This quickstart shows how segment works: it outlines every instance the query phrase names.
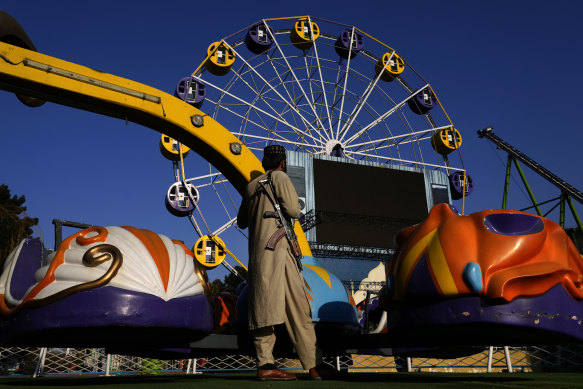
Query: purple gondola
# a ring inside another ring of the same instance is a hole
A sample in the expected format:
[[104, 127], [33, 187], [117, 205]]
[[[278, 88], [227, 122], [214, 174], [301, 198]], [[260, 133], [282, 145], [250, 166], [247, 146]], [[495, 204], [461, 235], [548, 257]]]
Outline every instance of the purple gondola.
[[[352, 35], [353, 29], [345, 29], [340, 35], [337, 39], [335, 45], [335, 49], [337, 54], [344, 59], [348, 59], [350, 54], [350, 58], [352, 58], [362, 49], [364, 44], [364, 40], [362, 36], [356, 32]], [[349, 51], [349, 46], [351, 48]]]
[[177, 85], [175, 92], [175, 96], [181, 99], [199, 109], [202, 105], [206, 96], [206, 89], [205, 85], [196, 81], [191, 77], [185, 77], [180, 80]]
[[252, 52], [256, 54], [260, 54], [264, 52], [270, 48], [273, 42], [272, 37], [273, 31], [266, 24], [262, 23], [258, 23], [249, 29], [245, 38], [245, 44], [248, 49]]
[[180, 217], [188, 216], [196, 207], [199, 199], [199, 191], [191, 184], [186, 182], [186, 187], [180, 182], [176, 182], [169, 188], [165, 198], [165, 204], [168, 211], [174, 215]]
[[436, 105], [437, 101], [433, 93], [429, 87], [427, 87], [420, 91], [415, 94], [412, 98], [408, 100], [408, 104], [411, 110], [416, 114], [423, 115], [429, 112]]
[[[448, 176], [450, 186], [451, 194], [453, 200], [457, 200], [462, 199], [463, 195], [463, 190], [464, 172], [454, 172]], [[469, 196], [472, 193], [474, 185], [473, 180], [466, 172], [465, 177], [465, 197]]]

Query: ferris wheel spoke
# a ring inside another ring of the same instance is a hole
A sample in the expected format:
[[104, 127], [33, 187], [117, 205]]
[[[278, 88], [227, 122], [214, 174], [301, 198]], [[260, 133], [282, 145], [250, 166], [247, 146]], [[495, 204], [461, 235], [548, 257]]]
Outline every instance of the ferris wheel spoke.
[[369, 156], [371, 152], [378, 153], [384, 149], [388, 149], [397, 153], [400, 154], [395, 144], [391, 144], [384, 139], [380, 139], [382, 140], [377, 140], [368, 142], [364, 142], [358, 145], [351, 145], [346, 147], [345, 150], [346, 153], [362, 153]]
[[[229, 108], [223, 105], [223, 110], [231, 114], [244, 120], [245, 125], [246, 124], [250, 123], [257, 127], [263, 129], [267, 133], [273, 133], [273, 135], [276, 135], [275, 131], [269, 128], [269, 126], [264, 122], [263, 117], [259, 116], [259, 118], [263, 123], [261, 124], [249, 118], [249, 112], [253, 110], [253, 106], [250, 106], [246, 114], [242, 114], [235, 110]], [[247, 137], [250, 135], [242, 131], [237, 132], [231, 131], [231, 132], [239, 137]]]
[[[185, 182], [191, 182], [208, 178], [213, 179], [219, 176], [221, 176], [221, 173], [217, 172], [215, 173], [210, 173], [206, 175], [198, 176], [186, 179]], [[212, 183], [213, 182], [209, 183], [212, 184]]]
[[[312, 139], [313, 141], [311, 145], [312, 149], [314, 149], [318, 147], [321, 147], [324, 142], [319, 131], [312, 135], [315, 135], [315, 139], [316, 140]], [[295, 115], [292, 115], [292, 118], [297, 127], [297, 124], [298, 126]], [[298, 141], [300, 139], [304, 139], [304, 137], [298, 135], [297, 137]], [[297, 108], [301, 110], [301, 106]], [[314, 123], [312, 120], [312, 127]]]
[[[243, 114], [241, 115], [237, 113], [236, 116], [238, 116], [243, 119], [241, 122], [239, 129], [240, 132], [245, 132], [250, 121], [249, 117], [252, 112], [254, 112], [252, 106], [248, 106], [245, 110]], [[257, 95], [253, 100], [253, 104], [256, 104], [255, 103], [259, 98]]]
[[[282, 138], [278, 140], [281, 143], [285, 143], [303, 148], [307, 151], [310, 151], [315, 150], [313, 144], [303, 143], [285, 138], [282, 137]], [[271, 138], [263, 137], [265, 136], [247, 134], [244, 136], [251, 138], [262, 140], [271, 140]], [[239, 135], [236, 133], [234, 133], [234, 135]]]
[[217, 104], [221, 104], [223, 100], [224, 99], [229, 96], [228, 92], [230, 92], [231, 88], [235, 86], [236, 82], [235, 83], [236, 79], [237, 78], [233, 77], [225, 84], [224, 88], [218, 88], [219, 92], [220, 92], [220, 96], [217, 100]]
[[[443, 168], [443, 165], [437, 164], [426, 163], [413, 160], [410, 160], [399, 158], [390, 157], [390, 156], [379, 155], [377, 159], [386, 161], [386, 163], [390, 162], [393, 163], [398, 162], [401, 164], [410, 166], [415, 167], [425, 167], [435, 169], [439, 169]], [[363, 152], [358, 151], [356, 152], [351, 152], [351, 154], [360, 156], [363, 158], [369, 158], [370, 154]], [[459, 171], [463, 171], [463, 168], [451, 168], [451, 170]]]
[[[271, 55], [266, 55], [278, 80], [283, 89], [286, 93], [288, 97], [288, 101], [293, 103], [289, 108], [297, 107], [298, 103], [296, 101], [295, 93], [292, 94], [287, 87], [287, 83], [286, 78], [291, 77], [291, 73], [288, 69], [284, 72], [283, 77], [278, 68], [278, 66], [285, 66], [282, 64], [278, 64]], [[325, 143], [324, 139], [319, 131], [315, 131], [318, 138], [320, 138], [321, 143]], [[300, 95], [300, 101], [303, 96]], [[295, 122], [295, 116], [293, 121]], [[297, 123], [295, 123], [296, 127], [297, 127]], [[292, 83], [293, 88], [293, 80]]]
[[[225, 107], [222, 108], [230, 113], [243, 119], [248, 123], [250, 123], [257, 127], [263, 130], [267, 133], [271, 135], [271, 137], [256, 135], [251, 134], [243, 132], [236, 132], [232, 131], [233, 134], [240, 138], [247, 138], [260, 139], [267, 142], [272, 141], [276, 141], [282, 143], [290, 144], [294, 142], [294, 139], [290, 139], [284, 136], [284, 134], [294, 135], [297, 136], [297, 132], [293, 131], [277, 131], [277, 129], [270, 128], [266, 123], [261, 124], [246, 117], [245, 117], [238, 112]], [[308, 144], [306, 143], [301, 146], [312, 149], [317, 146], [313, 144]], [[248, 142], [244, 143], [250, 148], [251, 148]], [[263, 121], [263, 117], [259, 117], [262, 121]]]
[[218, 236], [225, 231], [231, 227], [234, 226], [237, 220], [237, 218], [236, 217], [231, 219], [226, 223], [225, 224], [214, 231], [212, 233], [213, 236]]
[[[293, 126], [289, 123], [283, 118], [275, 116], [256, 106], [238, 97], [231, 93], [224, 90], [210, 82], [204, 81], [197, 76], [193, 76], [194, 79], [200, 82], [204, 82], [205, 84], [214, 88], [222, 92], [245, 105], [249, 106], [267, 116], [287, 126], [296, 132], [297, 134], [309, 137], [316, 140], [314, 137], [298, 128]], [[225, 108], [225, 105], [221, 105], [221, 107]]]
[[[234, 48], [230, 46], [225, 42], [224, 42], [227, 46], [231, 48], [233, 51], [253, 73], [261, 79], [269, 88], [271, 90], [279, 97], [284, 104], [288, 105], [291, 109], [295, 111], [298, 116], [307, 124], [310, 122], [304, 118], [289, 102], [289, 101], [284, 98], [261, 74], [252, 66], [239, 54], [237, 52]], [[312, 131], [316, 129], [312, 127]]]
[[[442, 127], [431, 128], [408, 133], [391, 136], [383, 140], [390, 142], [394, 145], [399, 145], [405, 143], [413, 142], [431, 138], [431, 136], [434, 132], [449, 128], [451, 126], [440, 126]], [[361, 147], [370, 144], [374, 143], [376, 141], [369, 141], [371, 142], [353, 143], [346, 146], [348, 148]]]
[[[296, 133], [285, 129], [281, 129], [281, 130], [277, 128], [279, 123], [275, 122], [273, 127], [270, 128], [270, 133], [271, 133], [280, 137], [279, 142], [285, 141], [287, 143], [294, 142], [300, 145], [299, 140], [306, 138], [301, 135]], [[315, 139], [311, 138], [312, 143], [304, 144], [312, 150], [321, 147], [323, 141], [319, 138]], [[296, 116], [292, 114], [292, 118], [297, 127]], [[298, 147], [303, 148], [304, 147]]]
[[[268, 34], [271, 35], [272, 39], [280, 53], [282, 59], [283, 59], [295, 82], [295, 83], [301, 91], [303, 96], [306, 96], [306, 100], [309, 104], [309, 99], [307, 95], [290, 64], [282, 49], [274, 35], [269, 28], [267, 28]], [[310, 104], [311, 109], [313, 114], [318, 120], [319, 126], [323, 129], [324, 127], [321, 122], [318, 116], [314, 106]], [[264, 20], [265, 25], [267, 25]]]
[[[312, 96], [312, 103], [317, 110], [317, 116], [320, 120], [326, 127], [322, 128], [322, 130], [324, 137], [327, 141], [333, 138], [332, 121], [330, 114], [330, 109], [327, 104], [326, 90], [320, 90], [320, 86], [318, 80], [312, 77], [315, 75], [315, 70], [312, 76], [310, 85], [310, 89]], [[317, 126], [317, 119], [315, 118], [312, 123]]]
[[188, 216], [188, 218], [197, 234], [199, 238], [203, 236], [204, 235], [203, 232], [198, 224], [195, 217], [192, 214]]
[[380, 73], [367, 87], [363, 95], [359, 98], [354, 107], [350, 115], [348, 115], [348, 120], [345, 121], [339, 134], [340, 141], [343, 142], [346, 135], [354, 122], [360, 111], [367, 101], [377, 83], [380, 78]]
[[276, 61], [273, 57], [272, 55], [266, 54], [266, 56], [279, 82], [279, 85], [282, 85], [282, 87], [286, 93], [290, 102], [291, 101], [293, 100], [292, 96], [287, 88], [286, 84], [286, 80], [289, 75], [290, 77], [290, 73], [288, 71], [282, 76], [278, 70], [278, 66], [283, 66], [281, 65], [276, 63]]
[[332, 105], [336, 110], [337, 103], [341, 103], [343, 94], [340, 92], [342, 88], [339, 83], [344, 80], [344, 78], [348, 77], [348, 72], [342, 70], [342, 63], [344, 62], [342, 58], [338, 61], [338, 65], [336, 68], [336, 80], [334, 83], [334, 96], [332, 100]]
[[[219, 195], [219, 191], [217, 189], [216, 185], [213, 185], [213, 189], [217, 198], [218, 198], [221, 205], [227, 217], [232, 220], [236, 220], [236, 217], [234, 218], [231, 216], [228, 208], [223, 200], [223, 197]], [[236, 207], [232, 200], [231, 196], [228, 193], [228, 189], [226, 192], [228, 197], [230, 201], [231, 199], [231, 207]], [[215, 231], [214, 235], [218, 235], [220, 232]]]
[[[247, 76], [250, 80], [249, 83], [253, 85], [253, 89], [256, 90], [261, 90], [264, 94], [264, 92], [267, 87], [266, 83], [263, 83], [261, 87], [258, 83], [258, 82], [254, 76], [254, 74], [250, 69], [248, 64], [243, 64], [246, 66], [242, 66], [239, 72], [238, 71], [239, 77], [243, 77]], [[266, 98], [263, 95], [262, 98]]]
[[[412, 98], [416, 94], [412, 94], [387, 111], [381, 115], [376, 119], [351, 136], [348, 140], [345, 141], [346, 144], [350, 144], [351, 142], [362, 134], [368, 131], [373, 127], [377, 125], [398, 110]], [[427, 85], [418, 90], [420, 91], [423, 90]]]
[[[341, 95], [341, 99], [339, 113], [339, 118], [343, 117], [342, 116], [344, 104], [345, 97], [347, 89], [348, 76], [350, 69], [351, 55], [349, 54], [348, 56], [346, 69], [345, 71], [344, 82]], [[352, 27], [350, 45], [349, 47], [352, 48], [353, 46], [354, 35], [355, 31], [354, 32], [354, 27]], [[336, 140], [340, 138], [340, 129], [341, 122], [339, 119], [338, 124], [336, 136]]]
[[[224, 178], [213, 182], [204, 183], [195, 185], [197, 189], [202, 188], [209, 187], [214, 185], [218, 183], [228, 182], [228, 180]], [[186, 182], [190, 182], [194, 181], [199, 178], [197, 177], [189, 179], [187, 179]]]
[[[369, 131], [357, 131], [358, 137], [351, 138], [350, 142], [342, 141], [343, 148], [346, 149], [350, 148], [359, 150], [363, 144], [368, 144], [386, 141], [386, 139], [391, 137], [392, 133], [388, 125], [385, 121], [381, 121], [374, 128]], [[369, 116], [376, 117], [380, 116], [372, 106], [365, 106], [364, 109]], [[355, 121], [351, 127], [356, 129], [363, 128], [361, 124]], [[376, 149], [374, 148], [368, 151], [377, 153]], [[355, 141], [360, 141], [361, 143], [356, 144]]]
[[[280, 111], [273, 107], [269, 101], [270, 99], [265, 98], [264, 93], [263, 95], [263, 90], [259, 90], [255, 89], [250, 83], [239, 75], [238, 76], [242, 83], [246, 85], [256, 96], [254, 100], [250, 103], [250, 107], [256, 107], [257, 100], [260, 100], [275, 113], [281, 118], [282, 118]], [[281, 103], [281, 102], [285, 103], [284, 100], [279, 100], [271, 99], [275, 103]]]
[[[309, 90], [309, 95], [306, 95], [306, 100], [311, 106], [316, 107], [313, 87], [312, 83], [312, 79], [314, 72], [310, 73], [311, 66], [308, 64], [306, 54], [303, 58], [304, 60], [304, 65], [306, 72], [306, 80], [307, 86]], [[328, 138], [328, 134], [325, 130], [323, 123], [321, 123], [322, 133], [324, 137]], [[318, 118], [321, 118], [315, 108], [313, 115]], [[311, 96], [311, 101], [309, 97], [309, 96]]]
[[415, 144], [416, 143], [412, 142], [410, 143], [413, 154], [413, 156], [417, 159], [418, 157], [423, 165], [425, 164], [423, 157], [423, 154], [419, 152], [420, 151], [415, 148]]
[[341, 67], [342, 61], [339, 61], [337, 70], [336, 75], [336, 79], [334, 84], [334, 88], [332, 104], [330, 108], [332, 109], [334, 116], [334, 112], [337, 112], [337, 116], [334, 117], [335, 122], [331, 125], [334, 127], [337, 123], [339, 126], [342, 120], [342, 117], [337, 106], [342, 100], [343, 95], [338, 91], [342, 89], [339, 85], [342, 79], [341, 74], [345, 77], [347, 77], [346, 73], [341, 72]]
[[[324, 116], [328, 118], [329, 129], [330, 133], [330, 137], [332, 136], [333, 132], [332, 126], [330, 120], [331, 117], [325, 91], [326, 91], [323, 78], [319, 55], [317, 49], [318, 45], [314, 36], [313, 28], [309, 28], [310, 32], [311, 38], [314, 43], [314, 50], [319, 77], [320, 82], [324, 100], [324, 105], [326, 109], [326, 116]], [[308, 22], [311, 27], [312, 24], [311, 19], [308, 15]]]
[[336, 79], [335, 79], [333, 95], [331, 109], [335, 109], [336, 105], [340, 102], [341, 98], [342, 97], [337, 97], [339, 93], [338, 92], [339, 86], [342, 76], [346, 77], [346, 73], [342, 72], [341, 69], [343, 60], [341, 58], [338, 62], [338, 64], [336, 72]]
[[[327, 121], [328, 128], [323, 127], [322, 129], [325, 135], [326, 139], [331, 139], [333, 135], [332, 125], [330, 113], [330, 109], [328, 105], [326, 90], [322, 80], [321, 83], [321, 92], [315, 93], [311, 90], [313, 96], [313, 105], [319, 108], [319, 112], [317, 112], [316, 117], [318, 118], [325, 118], [324, 122], [319, 119], [322, 124]], [[310, 89], [312, 89], [312, 84], [310, 84]]]
[[[342, 141], [346, 135], [349, 129], [360, 112], [362, 108], [366, 103], [372, 92], [376, 86], [382, 74], [381, 70], [378, 75], [377, 75], [372, 83], [368, 85], [366, 90], [363, 96], [357, 103], [352, 112], [349, 116], [349, 119], [340, 132], [340, 141]], [[394, 54], [394, 51], [389, 59], [390, 60]]]
[[[222, 184], [223, 190], [227, 195], [228, 196], [230, 201], [233, 208], [231, 209], [235, 210], [235, 213], [238, 213], [239, 205], [239, 204], [235, 202], [235, 200], [232, 195], [227, 184], [230, 181], [222, 181], [221, 184]], [[227, 210], [227, 214], [229, 214], [228, 212]]]
[[[423, 155], [421, 152], [419, 140], [413, 140], [413, 142], [409, 142], [411, 145], [412, 151], [415, 156], [418, 154], [422, 161], [423, 161]], [[402, 120], [408, 124], [410, 124], [409, 123], [406, 118], [401, 115]], [[414, 146], [415, 144], [418, 146], [418, 150], [416, 150]], [[404, 143], [406, 142], [401, 142], [401, 144]], [[407, 128], [411, 128], [410, 126]]]

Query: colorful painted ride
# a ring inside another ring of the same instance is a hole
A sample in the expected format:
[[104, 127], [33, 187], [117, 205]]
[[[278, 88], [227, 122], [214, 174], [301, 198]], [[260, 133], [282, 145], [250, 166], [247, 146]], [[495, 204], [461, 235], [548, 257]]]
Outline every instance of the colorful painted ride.
[[25, 240], [10, 254], [4, 263], [4, 270], [0, 276], [0, 343], [4, 345], [58, 346], [65, 344], [99, 347], [109, 346], [128, 347], [144, 342], [160, 346], [181, 345], [208, 335], [213, 329], [212, 306], [203, 286], [206, 282], [201, 276], [191, 251], [181, 243], [150, 231], [127, 227], [90, 227], [66, 238], [57, 249], [44, 260], [42, 243], [36, 239]]
[[460, 216], [452, 206], [442, 204], [434, 207], [426, 220], [400, 232], [396, 238], [398, 247], [394, 257], [387, 268], [386, 308], [388, 312], [388, 332], [396, 336], [412, 337], [426, 345], [445, 344], [522, 344], [558, 341], [583, 341], [583, 259], [571, 240], [559, 225], [545, 218], [517, 211], [503, 210], [482, 211], [465, 216]]

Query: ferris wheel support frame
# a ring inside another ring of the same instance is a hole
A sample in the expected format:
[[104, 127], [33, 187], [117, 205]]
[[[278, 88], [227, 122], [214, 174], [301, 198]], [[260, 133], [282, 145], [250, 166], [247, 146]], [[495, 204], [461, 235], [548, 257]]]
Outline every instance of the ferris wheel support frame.
[[[0, 41], [0, 89], [11, 92], [39, 98], [59, 104], [129, 121], [139, 124], [170, 136], [189, 147], [215, 166], [232, 184], [239, 193], [243, 191], [247, 183], [264, 171], [258, 158], [228, 130], [204, 112], [169, 94], [155, 88], [127, 79], [12, 45]], [[295, 229], [303, 255], [311, 256], [311, 252], [300, 224], [296, 220]], [[236, 155], [231, 149], [232, 144], [240, 144], [240, 152]]]

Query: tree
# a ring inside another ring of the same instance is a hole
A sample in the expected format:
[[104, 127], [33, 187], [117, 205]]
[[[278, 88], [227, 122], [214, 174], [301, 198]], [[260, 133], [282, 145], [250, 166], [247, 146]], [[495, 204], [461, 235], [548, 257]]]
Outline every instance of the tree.
[[[224, 278], [224, 282], [219, 279], [214, 280], [209, 284], [211, 295], [216, 295], [222, 292], [226, 292], [234, 294], [237, 287], [243, 280], [239, 277], [232, 273], [228, 273]], [[234, 268], [243, 278], [247, 279], [247, 273], [245, 269], [238, 265]]]
[[10, 191], [7, 185], [2, 184], [0, 187], [0, 264], [4, 261], [12, 250], [19, 244], [21, 240], [30, 237], [33, 232], [31, 227], [38, 224], [38, 218], [31, 218], [25, 215], [26, 207], [23, 206], [25, 200], [25, 196], [20, 196], [14, 195], [11, 197]]

